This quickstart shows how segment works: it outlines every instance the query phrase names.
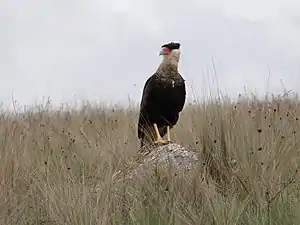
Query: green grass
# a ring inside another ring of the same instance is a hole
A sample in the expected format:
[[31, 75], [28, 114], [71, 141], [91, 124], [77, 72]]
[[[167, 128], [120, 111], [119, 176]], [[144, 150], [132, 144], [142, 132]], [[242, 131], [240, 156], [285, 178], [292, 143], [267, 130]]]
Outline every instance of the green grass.
[[11, 114], [3, 112], [0, 118], [0, 224], [43, 224], [48, 225], [53, 224], [92, 224], [131, 224], [155, 225], [176, 224], [231, 225], [276, 224], [281, 225], [300, 224], [299, 187], [298, 165], [300, 152], [299, 103], [297, 97], [283, 97], [260, 102], [254, 98], [241, 98], [235, 103], [225, 100], [220, 103], [213, 101], [186, 106], [176, 127], [172, 130], [171, 137], [173, 141], [187, 148], [196, 149], [205, 161], [200, 161], [199, 166], [202, 170], [196, 169], [186, 174], [175, 172], [171, 169], [150, 170], [146, 176], [137, 176], [132, 180], [118, 181], [113, 175], [127, 165], [133, 164], [139, 145], [136, 128], [138, 111], [134, 105], [128, 108], [99, 106], [87, 104], [80, 109], [67, 108], [56, 111], [49, 107], [33, 107], [23, 112]]

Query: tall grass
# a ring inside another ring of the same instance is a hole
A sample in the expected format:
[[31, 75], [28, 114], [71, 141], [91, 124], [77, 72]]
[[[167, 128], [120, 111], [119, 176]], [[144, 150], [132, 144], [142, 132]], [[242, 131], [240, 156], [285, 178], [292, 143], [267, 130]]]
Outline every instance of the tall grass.
[[[210, 171], [210, 176], [205, 176], [196, 170], [186, 174], [175, 174], [171, 171], [155, 170], [140, 179], [119, 182], [114, 179], [115, 173], [134, 161], [139, 145], [136, 128], [138, 111], [134, 106], [126, 108], [91, 105], [87, 104], [78, 109], [64, 108], [53, 110], [49, 104], [45, 107], [35, 106], [22, 112], [7, 113], [3, 111], [0, 117], [0, 224], [47, 224], [71, 224], [141, 224], [145, 225], [170, 224], [203, 224], [207, 225], [238, 224], [244, 225], [263, 224], [300, 224], [299, 204], [300, 198], [298, 168], [300, 149], [299, 111], [300, 107], [297, 97], [284, 97], [261, 101], [253, 97], [240, 97], [237, 103], [224, 98], [221, 103], [217, 101], [187, 105], [181, 115], [178, 123], [171, 133], [173, 141], [186, 147], [196, 149], [200, 154], [210, 154], [210, 161], [206, 164], [214, 165], [218, 172]], [[206, 163], [201, 160], [200, 167], [205, 167]], [[234, 161], [234, 165], [227, 163]]]

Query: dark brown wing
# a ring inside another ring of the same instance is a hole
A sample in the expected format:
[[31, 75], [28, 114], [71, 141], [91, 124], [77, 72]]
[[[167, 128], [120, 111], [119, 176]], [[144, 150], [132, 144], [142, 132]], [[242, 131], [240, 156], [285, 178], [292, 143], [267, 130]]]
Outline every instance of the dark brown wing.
[[143, 138], [145, 130], [145, 129], [149, 123], [147, 118], [149, 112], [146, 111], [146, 110], [148, 103], [150, 97], [151, 99], [151, 93], [153, 90], [153, 84], [155, 81], [155, 74], [150, 77], [147, 80], [144, 86], [143, 90], [142, 97], [140, 105], [140, 110], [138, 122], [138, 138]]

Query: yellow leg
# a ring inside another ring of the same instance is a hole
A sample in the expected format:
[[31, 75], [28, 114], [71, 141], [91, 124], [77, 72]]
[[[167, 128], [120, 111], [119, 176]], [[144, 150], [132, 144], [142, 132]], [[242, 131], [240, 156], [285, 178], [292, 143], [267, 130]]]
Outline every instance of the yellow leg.
[[163, 140], [161, 136], [160, 135], [157, 125], [158, 124], [153, 124], [154, 126], [157, 137], [156, 141], [153, 143], [165, 143], [168, 141]]
[[167, 126], [167, 141], [170, 142], [171, 142], [170, 135], [170, 126]]

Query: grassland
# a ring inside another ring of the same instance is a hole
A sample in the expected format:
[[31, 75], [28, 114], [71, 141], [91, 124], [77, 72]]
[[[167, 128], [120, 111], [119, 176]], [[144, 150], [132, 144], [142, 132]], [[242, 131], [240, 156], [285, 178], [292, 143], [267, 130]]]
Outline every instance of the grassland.
[[[287, 225], [292, 224], [300, 224], [300, 198], [298, 168], [300, 152], [300, 107], [298, 98], [285, 96], [263, 101], [259, 101], [253, 97], [241, 97], [236, 103], [223, 99], [221, 104], [216, 101], [186, 105], [177, 125], [172, 131], [173, 141], [186, 147], [196, 149], [200, 153], [209, 152], [223, 173], [224, 178], [223, 192], [218, 191], [217, 185], [211, 178], [208, 183], [203, 181], [199, 172], [182, 176], [170, 176], [168, 180], [168, 188], [160, 184], [163, 171], [159, 171], [137, 182], [114, 182], [113, 174], [132, 162], [139, 146], [136, 129], [137, 119], [137, 109], [133, 105], [127, 108], [99, 106], [88, 104], [76, 110], [66, 107], [59, 110], [52, 110], [50, 106], [35, 106], [22, 112], [7, 113], [3, 111], [0, 117], [0, 225], [21, 224], [27, 225], [38, 224], [68, 224], [73, 225], [86, 224], [139, 224], [148, 225], [167, 224], [240, 225], [269, 224]], [[236, 162], [234, 169], [225, 166], [226, 162], [221, 160], [224, 148], [227, 152], [227, 158]]]

